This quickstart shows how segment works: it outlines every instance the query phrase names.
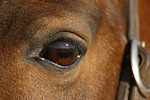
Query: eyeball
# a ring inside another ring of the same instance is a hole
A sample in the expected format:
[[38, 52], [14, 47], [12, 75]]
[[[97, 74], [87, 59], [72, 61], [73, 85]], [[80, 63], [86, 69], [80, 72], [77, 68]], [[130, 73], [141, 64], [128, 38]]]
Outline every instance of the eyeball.
[[46, 46], [40, 53], [40, 57], [41, 57], [49, 61], [57, 64], [63, 66], [68, 66], [73, 64], [79, 59], [80, 59], [81, 54], [80, 53], [78, 49], [75, 45], [70, 42], [64, 41], [57, 41], [55, 42], [54, 42]]

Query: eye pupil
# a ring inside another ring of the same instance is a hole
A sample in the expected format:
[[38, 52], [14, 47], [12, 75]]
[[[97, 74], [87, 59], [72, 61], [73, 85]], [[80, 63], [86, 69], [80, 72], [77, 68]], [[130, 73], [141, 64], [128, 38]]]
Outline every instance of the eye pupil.
[[63, 41], [57, 41], [59, 42], [55, 42], [51, 44], [42, 50], [41, 55], [42, 57], [53, 62], [63, 66], [68, 66], [74, 63], [78, 58], [79, 53], [78, 50], [72, 43]]

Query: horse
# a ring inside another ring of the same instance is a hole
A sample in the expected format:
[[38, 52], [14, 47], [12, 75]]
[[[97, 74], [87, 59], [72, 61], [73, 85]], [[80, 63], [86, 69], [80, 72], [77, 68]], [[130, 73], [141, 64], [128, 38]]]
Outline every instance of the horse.
[[[23, 99], [32, 100], [88, 100], [115, 100], [117, 93], [120, 78], [121, 68], [123, 58], [126, 46], [128, 42], [127, 36], [128, 32], [128, 0], [55, 0], [0, 0], [0, 71], [0, 99], [5, 100], [25, 100]], [[141, 7], [140, 10], [141, 22], [142, 28], [147, 28], [141, 31], [142, 35], [142, 39], [148, 41], [146, 32], [150, 32], [146, 26], [150, 24], [144, 19], [145, 14], [142, 9], [144, 8], [148, 10], [148, 0], [140, 0]]]

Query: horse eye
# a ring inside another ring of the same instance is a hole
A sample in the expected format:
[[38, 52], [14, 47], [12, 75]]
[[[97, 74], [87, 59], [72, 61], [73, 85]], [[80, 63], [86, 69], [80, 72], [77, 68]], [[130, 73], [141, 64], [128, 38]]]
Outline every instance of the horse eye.
[[80, 56], [79, 50], [78, 49], [75, 45], [70, 42], [62, 41], [57, 41], [52, 43], [46, 47], [40, 52], [40, 56], [45, 59], [56, 64], [63, 66], [68, 66], [73, 64], [77, 61], [79, 60]]

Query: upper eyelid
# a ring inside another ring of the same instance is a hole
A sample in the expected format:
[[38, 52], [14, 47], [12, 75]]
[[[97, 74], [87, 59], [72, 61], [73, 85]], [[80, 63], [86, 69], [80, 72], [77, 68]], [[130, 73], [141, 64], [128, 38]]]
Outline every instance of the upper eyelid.
[[[29, 26], [28, 31], [29, 32], [26, 32], [31, 34], [31, 32], [30, 27], [34, 27], [32, 28], [36, 30], [32, 33], [33, 34], [35, 34], [31, 37], [43, 37], [47, 35], [52, 36], [53, 36], [58, 33], [65, 32], [71, 33], [77, 35], [77, 36], [82, 38], [83, 39], [84, 39], [89, 45], [92, 40], [92, 33], [88, 23], [86, 21], [79, 17], [72, 16], [69, 16], [65, 17], [65, 21], [64, 18], [49, 17], [43, 18], [39, 20], [34, 22], [34, 26]], [[38, 25], [42, 25], [41, 26], [37, 28], [36, 26]]]

